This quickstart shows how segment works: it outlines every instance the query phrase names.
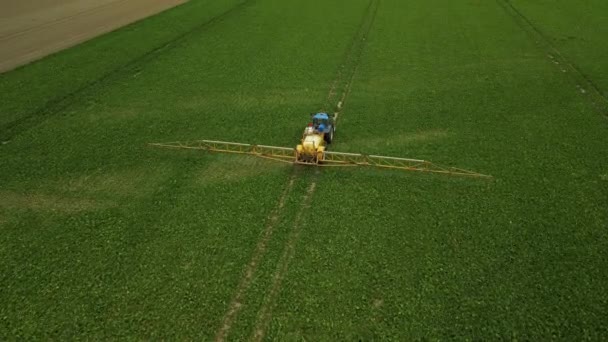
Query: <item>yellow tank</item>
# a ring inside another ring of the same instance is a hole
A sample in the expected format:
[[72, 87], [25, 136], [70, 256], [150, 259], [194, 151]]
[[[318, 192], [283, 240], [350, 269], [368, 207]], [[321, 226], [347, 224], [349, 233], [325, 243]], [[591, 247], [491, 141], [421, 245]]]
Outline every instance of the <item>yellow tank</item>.
[[323, 134], [310, 130], [305, 130], [300, 144], [296, 148], [296, 162], [302, 163], [313, 164], [317, 164], [324, 159], [324, 152], [326, 148], [326, 142]]

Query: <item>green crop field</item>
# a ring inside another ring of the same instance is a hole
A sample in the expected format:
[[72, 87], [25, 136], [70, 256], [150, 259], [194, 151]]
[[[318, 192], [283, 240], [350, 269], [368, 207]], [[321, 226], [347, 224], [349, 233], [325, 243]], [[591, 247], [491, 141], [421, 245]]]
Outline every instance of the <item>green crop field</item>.
[[[473, 340], [604, 340], [608, 338], [608, 49], [608, 8], [605, 1], [529, 0], [331, 0], [192, 0], [183, 5], [0, 76], [0, 340], [64, 339], [275, 340]], [[417, 158], [494, 176], [490, 180], [367, 168], [308, 168], [247, 156], [211, 154], [200, 151], [156, 149], [147, 143], [207, 139], [295, 147], [311, 111], [334, 110], [342, 95], [346, 95], [332, 150]]]

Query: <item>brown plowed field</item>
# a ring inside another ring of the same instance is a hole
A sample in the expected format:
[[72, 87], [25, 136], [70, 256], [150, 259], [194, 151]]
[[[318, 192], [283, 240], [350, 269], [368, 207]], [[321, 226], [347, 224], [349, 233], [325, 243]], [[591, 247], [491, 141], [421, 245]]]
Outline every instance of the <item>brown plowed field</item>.
[[182, 3], [188, 0], [22, 0], [18, 1], [8, 0], [0, 0], [0, 73], [79, 43]]

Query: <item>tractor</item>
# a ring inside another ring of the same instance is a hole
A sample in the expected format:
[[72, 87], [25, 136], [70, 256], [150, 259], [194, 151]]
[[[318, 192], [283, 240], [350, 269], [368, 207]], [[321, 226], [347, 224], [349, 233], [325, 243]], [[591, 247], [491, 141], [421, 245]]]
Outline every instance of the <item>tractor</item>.
[[327, 147], [333, 141], [335, 130], [334, 118], [329, 116], [327, 113], [319, 113], [311, 115], [312, 121], [305, 129], [300, 143], [296, 148], [296, 163], [307, 164], [320, 164], [324, 159], [324, 154]]

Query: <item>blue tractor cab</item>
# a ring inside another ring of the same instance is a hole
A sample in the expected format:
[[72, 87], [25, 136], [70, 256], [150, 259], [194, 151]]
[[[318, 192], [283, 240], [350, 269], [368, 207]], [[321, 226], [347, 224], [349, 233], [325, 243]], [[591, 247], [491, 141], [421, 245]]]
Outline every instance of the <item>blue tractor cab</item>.
[[335, 127], [333, 117], [331, 117], [326, 113], [321, 113], [323, 112], [312, 115], [313, 126], [319, 133], [323, 133], [325, 141], [329, 144], [332, 142], [335, 131]]

